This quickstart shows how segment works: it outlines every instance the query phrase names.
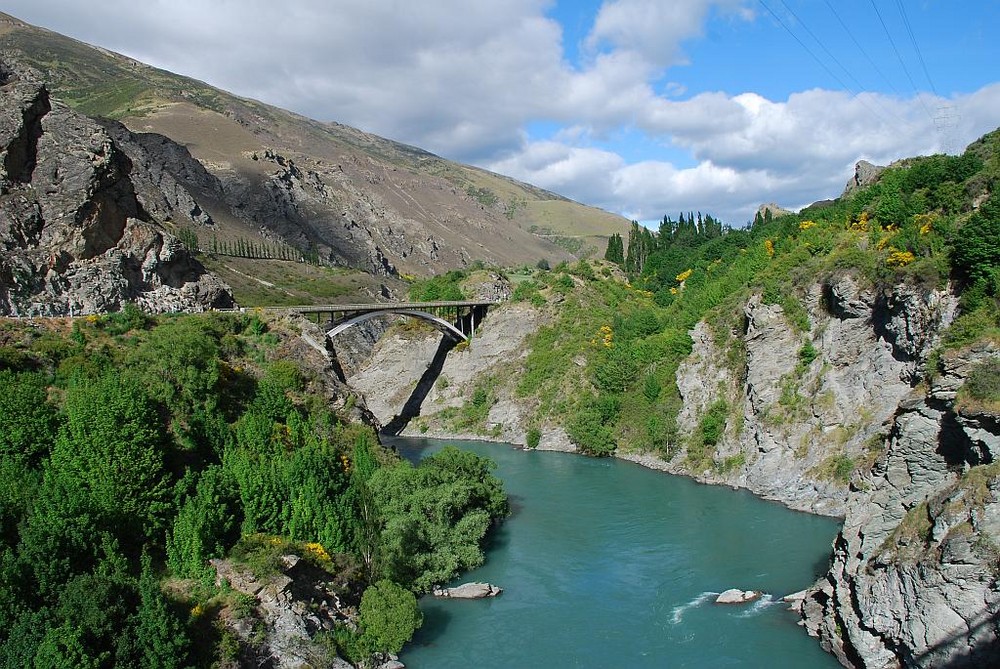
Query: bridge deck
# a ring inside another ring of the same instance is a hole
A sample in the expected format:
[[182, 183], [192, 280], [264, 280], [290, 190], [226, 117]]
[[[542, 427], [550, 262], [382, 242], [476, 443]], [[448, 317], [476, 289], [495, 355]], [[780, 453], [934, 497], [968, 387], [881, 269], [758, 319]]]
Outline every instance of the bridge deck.
[[282, 307], [275, 307], [274, 309], [297, 311], [303, 313], [331, 313], [364, 312], [402, 309], [409, 310], [422, 310], [429, 309], [492, 306], [499, 304], [497, 301], [477, 300], [467, 301], [402, 302], [366, 303], [346, 304], [311, 305], [301, 305]]

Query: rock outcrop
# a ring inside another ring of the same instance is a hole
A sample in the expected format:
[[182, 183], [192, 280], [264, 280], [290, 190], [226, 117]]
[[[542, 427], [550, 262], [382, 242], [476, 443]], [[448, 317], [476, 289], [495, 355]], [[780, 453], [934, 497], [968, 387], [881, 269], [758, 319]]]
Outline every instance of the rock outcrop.
[[0, 315], [66, 315], [116, 311], [126, 302], [135, 302], [148, 312], [185, 311], [232, 306], [233, 299], [228, 287], [204, 269], [162, 223], [168, 219], [184, 220], [193, 225], [207, 222], [190, 218], [198, 210], [192, 199], [174, 187], [169, 193], [157, 188], [157, 178], [137, 165], [101, 124], [49, 98], [48, 91], [27, 71], [0, 64], [0, 253]]
[[875, 182], [885, 169], [884, 166], [875, 165], [865, 160], [861, 160], [855, 164], [855, 173], [847, 183], [842, 195], [847, 195], [866, 187]]
[[[850, 473], [871, 463], [880, 449], [887, 423], [920, 378], [923, 361], [954, 314], [956, 302], [948, 293], [903, 285], [881, 290], [865, 287], [848, 273], [814, 284], [803, 298], [810, 326], [808, 332], [791, 323], [782, 306], [765, 304], [756, 297], [745, 306], [744, 330], [728, 340], [744, 350], [740, 366], [726, 365], [727, 356], [706, 322], [692, 330], [693, 352], [677, 371], [677, 383], [683, 402], [678, 422], [682, 434], [691, 434], [712, 404], [724, 398], [730, 408], [730, 420], [710, 460], [697, 469], [683, 446], [670, 462], [660, 462], [661, 468], [680, 473], [690, 473], [705, 481], [745, 487], [766, 498], [778, 500], [791, 507], [829, 515], [845, 513]], [[725, 462], [736, 463], [730, 467], [718, 467]]]
[[719, 594], [715, 599], [715, 603], [720, 604], [740, 604], [752, 602], [761, 598], [763, 593], [759, 591], [735, 589], [728, 589]]
[[316, 642], [313, 637], [320, 631], [330, 631], [339, 626], [356, 627], [357, 608], [342, 601], [337, 585], [328, 581], [329, 574], [311, 565], [296, 554], [281, 557], [282, 568], [279, 572], [262, 577], [227, 560], [211, 560], [217, 575], [217, 584], [226, 585], [245, 597], [249, 604], [223, 619], [241, 641], [241, 666], [266, 666], [278, 669], [305, 669], [316, 666], [349, 669], [353, 666]]
[[503, 589], [492, 584], [480, 582], [472, 582], [449, 588], [436, 587], [431, 591], [435, 597], [444, 598], [469, 599], [478, 599], [494, 597], [502, 593]]
[[1000, 667], [1000, 468], [995, 464], [1000, 452], [1000, 415], [955, 406], [956, 395], [972, 367], [984, 358], [1000, 356], [1000, 350], [991, 344], [944, 356], [942, 374], [933, 380], [929, 391], [916, 390], [901, 403], [892, 420], [885, 451], [871, 471], [854, 479], [843, 528], [835, 542], [830, 570], [807, 595], [801, 607], [807, 628], [847, 666], [873, 667]]

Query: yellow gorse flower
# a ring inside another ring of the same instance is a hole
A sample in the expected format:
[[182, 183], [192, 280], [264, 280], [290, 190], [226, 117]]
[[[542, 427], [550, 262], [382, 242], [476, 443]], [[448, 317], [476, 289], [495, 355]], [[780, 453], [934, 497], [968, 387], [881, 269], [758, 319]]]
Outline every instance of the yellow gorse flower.
[[848, 221], [848, 228], [853, 231], [858, 232], [863, 232], [868, 230], [869, 217], [867, 212], [861, 212], [861, 213], [856, 221]]
[[332, 561], [330, 556], [322, 544], [313, 542], [304, 544], [304, 547], [306, 551], [320, 560], [326, 562]]
[[611, 327], [607, 325], [603, 325], [599, 331], [599, 336], [601, 339], [603, 346], [610, 349], [613, 345], [613, 331]]
[[693, 269], [689, 269], [682, 272], [675, 277], [676, 281], [682, 283], [690, 277], [693, 273]]
[[903, 251], [895, 249], [891, 249], [889, 254], [886, 260], [886, 264], [891, 267], [902, 267], [914, 262], [915, 256], [911, 251]]
[[817, 224], [811, 220], [804, 220], [799, 223], [799, 229], [804, 231], [809, 229], [815, 226]]

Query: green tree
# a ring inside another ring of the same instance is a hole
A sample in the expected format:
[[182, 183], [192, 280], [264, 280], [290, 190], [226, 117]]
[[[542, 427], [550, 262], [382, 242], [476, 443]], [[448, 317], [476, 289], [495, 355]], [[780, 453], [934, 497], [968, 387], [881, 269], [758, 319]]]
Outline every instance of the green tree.
[[219, 466], [210, 466], [199, 477], [194, 494], [187, 497], [177, 514], [167, 540], [167, 551], [168, 561], [175, 574], [186, 577], [198, 577], [207, 574], [209, 559], [224, 555], [226, 548], [237, 540], [239, 525], [235, 495]]
[[951, 262], [955, 273], [969, 285], [974, 286], [979, 283], [988, 294], [998, 295], [998, 282], [1000, 267], [1000, 198], [994, 195], [984, 202], [962, 227], [957, 230], [952, 240]]
[[57, 440], [51, 456], [51, 470], [69, 485], [77, 485], [85, 492], [91, 507], [123, 538], [131, 542], [153, 537], [161, 528], [168, 508], [168, 480], [164, 465], [165, 438], [155, 406], [137, 383], [127, 376], [106, 375], [94, 382], [73, 384], [67, 389], [65, 404], [66, 426]]
[[[121, 645], [128, 651], [124, 654], [138, 660], [137, 666], [143, 669], [175, 669], [187, 666], [190, 641], [182, 623], [172, 611], [152, 570], [148, 555], [143, 555], [142, 571], [138, 586], [140, 600], [136, 611], [129, 624], [130, 632], [125, 635], [126, 643]], [[119, 666], [125, 665], [120, 661]]]
[[433, 584], [445, 582], [459, 572], [482, 564], [484, 557], [481, 545], [492, 520], [507, 513], [507, 504], [501, 482], [490, 474], [494, 463], [473, 454], [447, 448], [427, 458], [416, 468], [406, 462], [380, 469], [371, 476], [369, 486], [384, 524], [379, 548], [386, 575], [396, 582], [405, 584], [416, 591], [427, 591]]
[[30, 372], [14, 372], [7, 370], [0, 370], [0, 414], [3, 418], [3, 426], [0, 430], [0, 458], [7, 457], [16, 458], [30, 464], [36, 464], [50, 449], [57, 433], [58, 421], [55, 409], [47, 400], [47, 385], [41, 374]]
[[412, 638], [413, 634], [422, 624], [423, 618], [414, 595], [404, 588], [388, 580], [380, 580], [365, 590], [360, 605], [359, 622], [362, 629], [362, 643], [372, 652], [398, 653], [406, 642]]
[[606, 251], [604, 256], [607, 261], [613, 262], [619, 265], [623, 265], [625, 261], [624, 252], [624, 243], [620, 233], [613, 233], [609, 239]]

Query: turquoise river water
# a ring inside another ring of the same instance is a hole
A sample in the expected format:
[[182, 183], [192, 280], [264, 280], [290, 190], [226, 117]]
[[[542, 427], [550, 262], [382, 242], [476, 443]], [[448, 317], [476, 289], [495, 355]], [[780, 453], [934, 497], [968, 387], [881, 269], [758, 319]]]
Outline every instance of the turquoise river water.
[[[703, 485], [614, 459], [596, 459], [561, 453], [522, 451], [504, 444], [400, 438], [390, 441], [413, 462], [449, 443], [494, 459], [512, 503], [513, 514], [493, 533], [486, 564], [455, 582], [488, 581], [505, 589], [496, 599], [470, 601], [421, 599], [425, 624], [399, 658], [411, 669], [488, 668], [614, 668], [647, 667], [834, 668], [840, 665], [809, 638], [779, 598], [807, 587], [823, 569], [838, 525], [834, 520], [792, 511], [730, 488]], [[768, 595], [752, 604], [735, 606], [715, 605], [713, 594], [732, 587], [765, 591]]]

